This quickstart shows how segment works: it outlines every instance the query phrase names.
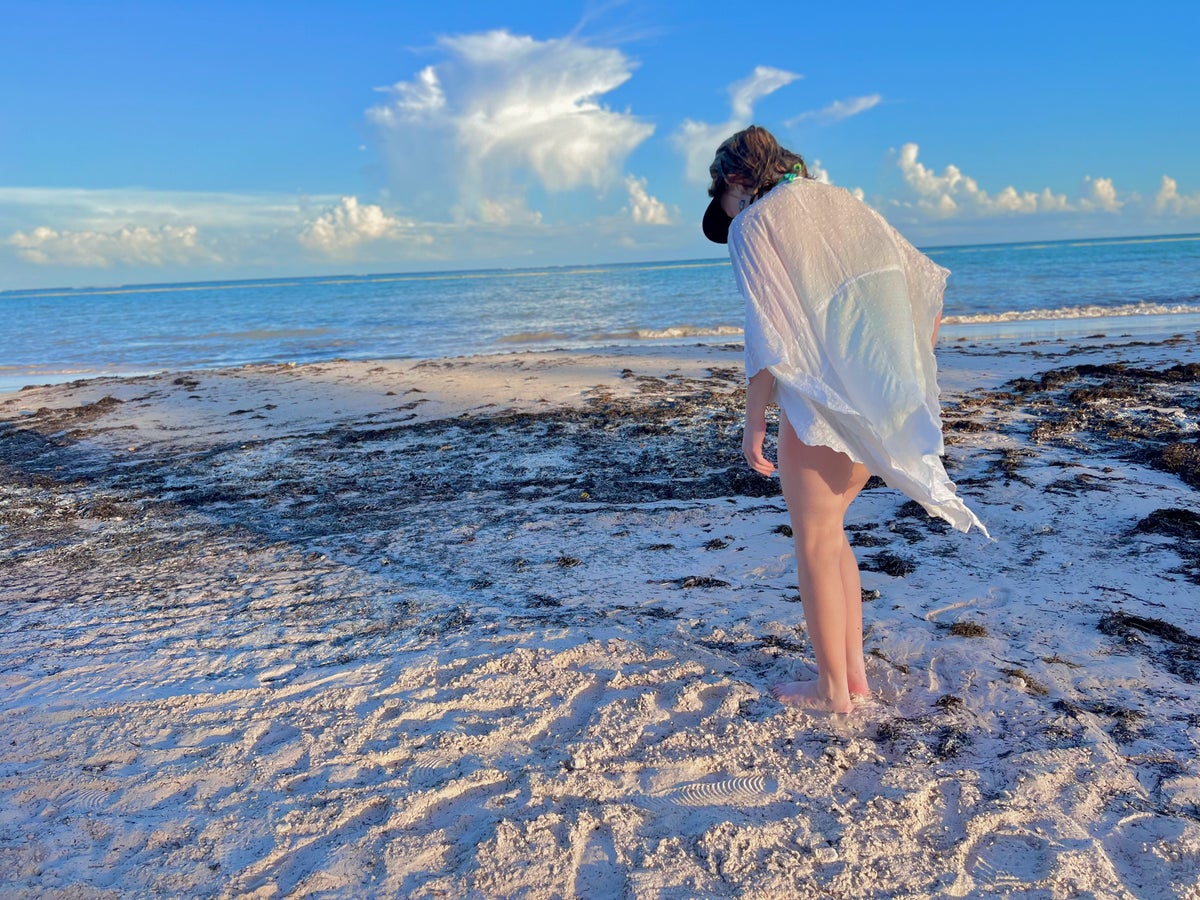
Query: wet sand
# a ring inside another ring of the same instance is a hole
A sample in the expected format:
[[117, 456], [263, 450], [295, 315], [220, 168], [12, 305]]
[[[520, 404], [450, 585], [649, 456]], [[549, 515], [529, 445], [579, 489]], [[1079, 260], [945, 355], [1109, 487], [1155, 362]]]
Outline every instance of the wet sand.
[[863, 571], [872, 698], [849, 717], [813, 717], [774, 702], [768, 687], [811, 668], [779, 483], [749, 473], [740, 457], [741, 355], [738, 345], [520, 354], [452, 360], [267, 366], [81, 382], [0, 395], [0, 712], [0, 879], [14, 896], [410, 896], [415, 897], [1200, 896], [1200, 352], [1196, 335], [1107, 336], [1068, 341], [949, 343], [939, 347], [950, 476], [998, 540], [958, 534], [875, 481], [847, 518]]

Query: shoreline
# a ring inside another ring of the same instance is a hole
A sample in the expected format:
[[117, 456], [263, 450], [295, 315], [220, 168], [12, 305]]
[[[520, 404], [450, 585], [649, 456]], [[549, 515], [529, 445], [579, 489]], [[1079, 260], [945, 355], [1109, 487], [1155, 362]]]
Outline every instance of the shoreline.
[[[626, 331], [594, 339], [571, 339], [549, 332], [543, 341], [540, 335], [516, 334], [501, 339], [494, 347], [462, 355], [314, 359], [306, 360], [269, 360], [217, 363], [197, 367], [187, 365], [122, 372], [76, 368], [56, 371], [50, 367], [29, 367], [21, 374], [8, 374], [21, 367], [0, 367], [0, 395], [79, 381], [110, 378], [123, 379], [274, 366], [304, 366], [349, 363], [406, 363], [429, 362], [439, 359], [483, 359], [529, 353], [540, 354], [549, 353], [606, 356], [659, 350], [669, 353], [680, 348], [700, 346], [720, 346], [741, 341], [741, 330], [727, 326], [704, 328], [682, 325], [659, 332]], [[949, 316], [942, 326], [939, 349], [966, 342], [1002, 343], [1079, 340], [1099, 333], [1120, 339], [1139, 335], [1152, 339], [1200, 330], [1200, 306], [1184, 311], [1166, 309], [1147, 313], [1134, 303], [1122, 314], [1103, 314], [1102, 307], [1078, 307], [1081, 311], [1097, 310], [1096, 314], [1062, 317], [1067, 310], [1043, 310], [1046, 316], [1027, 313], [1008, 313], [996, 316]], [[663, 337], [665, 332], [681, 332], [675, 337]], [[633, 337], [640, 332], [650, 336]]]
[[735, 896], [740, 893], [949, 896], [1026, 891], [1148, 897], [1188, 896], [1200, 877], [1200, 471], [1187, 449], [1200, 435], [1200, 345], [1195, 334], [1029, 341], [942, 341], [938, 349], [951, 476], [999, 541], [960, 535], [914, 511], [901, 494], [873, 485], [853, 506], [847, 523], [863, 572], [872, 699], [851, 717], [818, 718], [779, 706], [766, 688], [810, 665], [778, 482], [751, 475], [740, 461], [741, 344], [636, 347], [598, 353], [538, 351], [444, 360], [257, 366], [99, 380], [0, 394], [0, 603], [0, 705], [12, 744], [0, 747], [0, 875], [21, 897], [51, 892], [229, 894], [334, 891], [344, 895]]

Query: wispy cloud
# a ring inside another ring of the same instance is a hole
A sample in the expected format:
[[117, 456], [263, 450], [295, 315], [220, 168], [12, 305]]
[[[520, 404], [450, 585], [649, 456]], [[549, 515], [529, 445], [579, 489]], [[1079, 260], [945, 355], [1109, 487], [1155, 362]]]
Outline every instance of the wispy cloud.
[[195, 225], [203, 230], [213, 229], [286, 227], [297, 220], [302, 203], [309, 202], [325, 205], [337, 201], [337, 196], [303, 198], [293, 194], [257, 192], [218, 192], [153, 190], [142, 188], [91, 189], [58, 187], [0, 187], [0, 231], [27, 226], [23, 223], [36, 222], [56, 229], [113, 231], [123, 226]]
[[453, 197], [452, 208], [462, 220], [485, 220], [497, 204], [511, 213], [532, 185], [551, 192], [589, 187], [599, 192], [621, 182], [624, 158], [653, 132], [654, 127], [631, 114], [606, 108], [599, 99], [631, 78], [633, 63], [617, 49], [589, 47], [570, 37], [543, 41], [500, 30], [441, 38], [438, 46], [447, 58], [421, 70], [413, 80], [381, 89], [387, 101], [367, 110], [366, 116], [380, 131], [401, 206], [427, 211], [448, 206], [442, 198]]
[[785, 122], [787, 126], [792, 127], [804, 121], [815, 121], [819, 123], [831, 123], [849, 118], [867, 111], [880, 104], [883, 99], [881, 94], [873, 94], [844, 100], [835, 101], [823, 109], [803, 113]]
[[732, 121], [741, 121], [748, 125], [753, 115], [753, 109], [758, 100], [803, 77], [799, 74], [780, 69], [764, 66], [757, 66], [750, 76], [731, 85], [729, 89], [731, 104]]
[[479, 198], [479, 219], [484, 224], [498, 226], [507, 226], [518, 225], [532, 227], [541, 226], [543, 219], [539, 211], [529, 209], [523, 196], [517, 195], [490, 197], [484, 196]]
[[799, 74], [759, 65], [750, 76], [729, 86], [730, 104], [730, 118], [721, 123], [709, 123], [686, 119], [672, 136], [672, 142], [685, 159], [685, 173], [688, 180], [694, 183], [705, 183], [709, 181], [709, 166], [720, 143], [734, 133], [751, 124], [755, 105], [764, 97], [803, 77]]

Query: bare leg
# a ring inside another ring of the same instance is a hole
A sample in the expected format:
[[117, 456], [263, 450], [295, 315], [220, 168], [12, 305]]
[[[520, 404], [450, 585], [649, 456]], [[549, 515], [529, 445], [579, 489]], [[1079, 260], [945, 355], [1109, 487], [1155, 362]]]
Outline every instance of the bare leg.
[[779, 471], [795, 539], [800, 595], [818, 669], [816, 681], [788, 682], [771, 689], [781, 703], [830, 712], [852, 711], [851, 693], [867, 693], [862, 647], [861, 589], [856, 562], [843, 529], [844, 514], [869, 477], [866, 468], [828, 447], [812, 447], [800, 442], [784, 415], [780, 422]]
[[841, 575], [847, 612], [846, 642], [845, 647], [847, 666], [848, 689], [851, 695], [866, 695], [870, 693], [866, 674], [863, 647], [863, 627], [861, 582], [857, 560], [848, 541], [846, 541], [841, 560]]
[[870, 690], [866, 674], [862, 635], [863, 631], [862, 604], [861, 597], [862, 593], [858, 565], [852, 549], [847, 541], [841, 560], [841, 574], [847, 611], [846, 638], [847, 683], [851, 696], [869, 696]]

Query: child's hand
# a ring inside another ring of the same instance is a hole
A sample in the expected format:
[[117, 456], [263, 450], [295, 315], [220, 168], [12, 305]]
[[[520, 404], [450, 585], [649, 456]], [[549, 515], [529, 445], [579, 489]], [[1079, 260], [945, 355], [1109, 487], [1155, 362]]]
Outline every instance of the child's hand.
[[760, 474], [768, 477], [775, 473], [775, 465], [763, 455], [762, 449], [766, 431], [765, 422], [761, 428], [752, 428], [748, 425], [744, 432], [742, 448], [744, 455], [751, 469]]

